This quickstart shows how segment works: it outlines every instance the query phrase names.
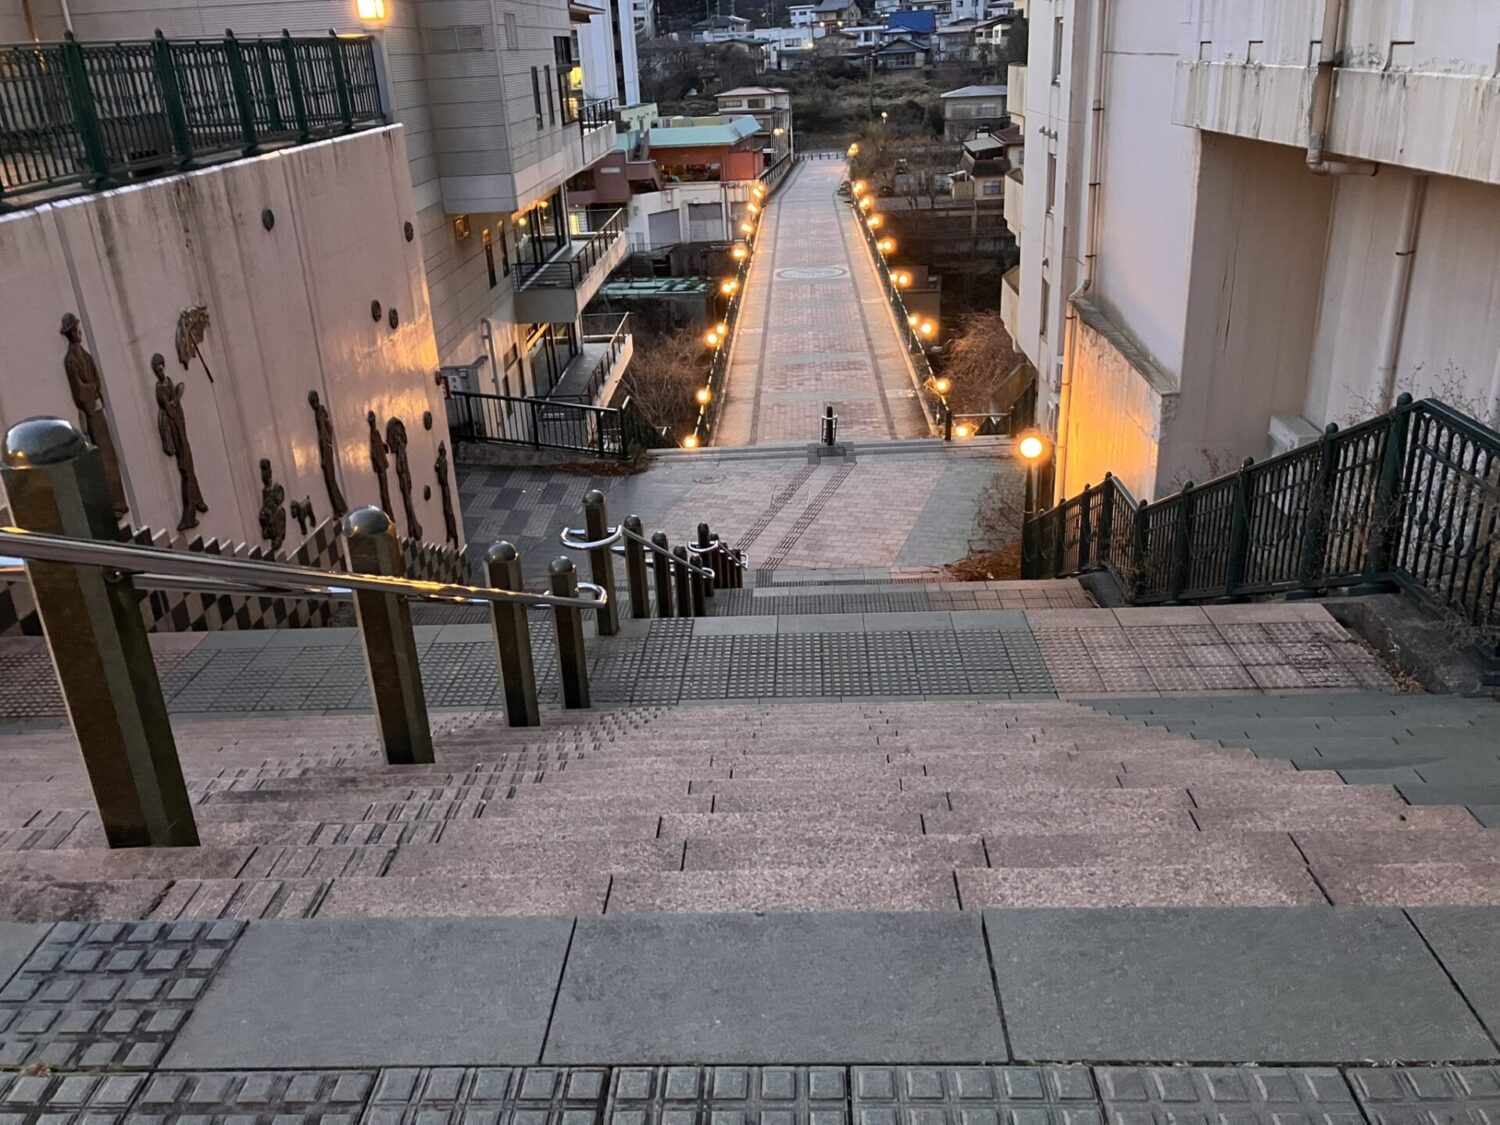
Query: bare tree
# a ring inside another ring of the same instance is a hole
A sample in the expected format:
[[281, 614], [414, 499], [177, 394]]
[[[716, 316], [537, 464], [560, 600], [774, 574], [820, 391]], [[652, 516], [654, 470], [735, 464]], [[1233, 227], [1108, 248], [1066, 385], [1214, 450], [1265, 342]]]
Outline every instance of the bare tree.
[[680, 327], [642, 340], [638, 335], [635, 354], [622, 381], [634, 404], [652, 425], [666, 428], [671, 435], [680, 438], [691, 430], [699, 408], [693, 395], [706, 382], [709, 360], [699, 331], [692, 327]]
[[1027, 376], [1016, 374], [1024, 361], [1005, 330], [999, 311], [983, 311], [969, 315], [947, 345], [939, 372], [953, 381], [949, 401], [955, 413], [981, 413], [993, 410], [1006, 411], [1026, 388]]

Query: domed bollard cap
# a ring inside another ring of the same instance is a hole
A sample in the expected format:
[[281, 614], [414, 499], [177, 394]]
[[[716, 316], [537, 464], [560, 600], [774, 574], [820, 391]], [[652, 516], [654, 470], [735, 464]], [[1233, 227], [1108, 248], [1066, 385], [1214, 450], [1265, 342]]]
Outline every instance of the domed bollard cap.
[[9, 468], [28, 468], [62, 463], [78, 456], [90, 448], [87, 439], [73, 424], [61, 418], [50, 416], [38, 416], [23, 420], [10, 428], [4, 439], [3, 452], [3, 464]]

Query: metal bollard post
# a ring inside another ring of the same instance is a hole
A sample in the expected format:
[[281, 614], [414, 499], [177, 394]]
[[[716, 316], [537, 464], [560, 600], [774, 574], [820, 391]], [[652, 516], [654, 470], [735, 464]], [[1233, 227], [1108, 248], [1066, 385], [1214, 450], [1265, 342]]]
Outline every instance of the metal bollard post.
[[692, 600], [693, 617], [707, 616], [707, 593], [712, 587], [712, 580], [697, 571], [694, 567], [701, 569], [702, 564], [684, 548], [684, 566], [690, 569], [690, 589]]
[[[540, 721], [527, 606], [511, 602], [492, 602], [491, 619], [508, 724], [512, 726], [539, 726]], [[502, 541], [492, 545], [486, 554], [485, 564], [488, 583], [499, 590], [523, 591], [522, 567], [518, 552], [512, 544]]]
[[[650, 591], [647, 573], [646, 548], [628, 534], [624, 539], [628, 589], [631, 605], [632, 618], [650, 618]], [[624, 528], [635, 535], [640, 536], [644, 534], [640, 516], [632, 514], [623, 521]]]
[[680, 545], [673, 549], [673, 562], [671, 568], [675, 582], [676, 615], [681, 618], [693, 617], [695, 608], [691, 590], [692, 576], [687, 566], [688, 559], [685, 546]]
[[836, 443], [837, 424], [838, 420], [831, 405], [826, 405], [821, 427], [822, 444], [827, 447], [833, 447]]
[[[387, 761], [392, 764], [426, 764], [434, 762], [433, 747], [409, 605], [398, 593], [355, 592], [354, 599], [377, 725]], [[350, 572], [393, 577], [405, 576], [394, 522], [380, 508], [368, 506], [351, 511], [343, 520], [343, 552]]]
[[[672, 569], [669, 558], [659, 553], [653, 552], [652, 565], [654, 571], [657, 600], [657, 617], [666, 618], [673, 616], [673, 604]], [[664, 532], [656, 532], [651, 537], [651, 543], [662, 551], [669, 551], [668, 540]]]
[[697, 529], [697, 546], [700, 552], [696, 557], [700, 565], [707, 567], [713, 571], [713, 579], [704, 579], [704, 592], [706, 597], [713, 597], [715, 588], [722, 584], [720, 553], [714, 543], [709, 526], [706, 522], [700, 522]]
[[[590, 701], [587, 666], [582, 619], [582, 609], [573, 607], [554, 607], [554, 614], [564, 707], [570, 709], [590, 708]], [[576, 569], [572, 560], [566, 557], [557, 557], [549, 567], [549, 582], [551, 593], [557, 596], [573, 598], [579, 597]]]
[[[592, 581], [604, 589], [609, 596], [607, 602], [596, 611], [596, 622], [599, 636], [616, 635], [619, 630], [619, 616], [616, 602], [612, 545], [589, 550]], [[605, 495], [597, 490], [589, 490], [583, 501], [587, 540], [594, 541], [605, 539], [610, 533]]]
[[[102, 568], [41, 561], [26, 563], [28, 579], [109, 846], [196, 846], [200, 841], [140, 608], [140, 597], [129, 577], [112, 577]], [[57, 418], [41, 417], [18, 422], [5, 436], [1, 472], [15, 524], [28, 530], [83, 539], [119, 540], [118, 524], [100, 453], [70, 423]]]

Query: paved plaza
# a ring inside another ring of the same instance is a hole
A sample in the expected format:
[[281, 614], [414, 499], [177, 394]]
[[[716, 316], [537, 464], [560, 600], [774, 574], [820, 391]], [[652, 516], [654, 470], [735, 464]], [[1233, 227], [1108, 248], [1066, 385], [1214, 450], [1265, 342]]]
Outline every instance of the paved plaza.
[[767, 205], [746, 286], [713, 444], [720, 447], [816, 441], [824, 408], [831, 404], [839, 418], [841, 439], [902, 439], [928, 436], [929, 428], [916, 396], [903, 341], [899, 336], [855, 216], [835, 191], [847, 172], [843, 160], [803, 161]]

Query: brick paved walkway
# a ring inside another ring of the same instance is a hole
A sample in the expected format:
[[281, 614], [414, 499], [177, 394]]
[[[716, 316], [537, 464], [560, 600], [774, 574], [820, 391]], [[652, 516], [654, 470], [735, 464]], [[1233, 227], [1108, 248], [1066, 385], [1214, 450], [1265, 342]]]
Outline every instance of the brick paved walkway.
[[804, 161], [766, 209], [735, 340], [715, 446], [817, 441], [822, 408], [831, 403], [839, 417], [841, 438], [904, 438], [928, 436], [929, 430], [916, 399], [903, 344], [895, 330], [873, 266], [849, 208], [834, 192], [846, 173], [843, 161]]

